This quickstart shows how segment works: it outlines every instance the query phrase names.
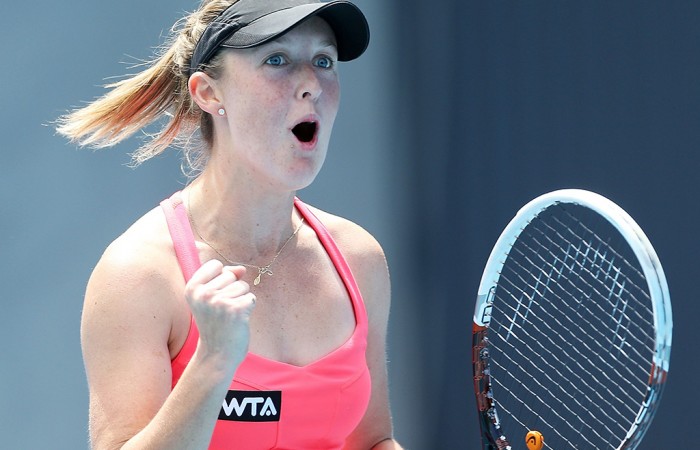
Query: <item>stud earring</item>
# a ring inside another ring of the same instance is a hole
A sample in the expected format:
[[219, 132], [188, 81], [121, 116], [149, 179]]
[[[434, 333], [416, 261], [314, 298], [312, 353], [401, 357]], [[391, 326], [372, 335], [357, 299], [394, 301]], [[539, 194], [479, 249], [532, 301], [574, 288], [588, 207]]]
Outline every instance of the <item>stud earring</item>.
[[225, 110], [224, 108], [220, 108], [218, 109], [218, 113], [220, 116], [224, 116], [225, 114]]

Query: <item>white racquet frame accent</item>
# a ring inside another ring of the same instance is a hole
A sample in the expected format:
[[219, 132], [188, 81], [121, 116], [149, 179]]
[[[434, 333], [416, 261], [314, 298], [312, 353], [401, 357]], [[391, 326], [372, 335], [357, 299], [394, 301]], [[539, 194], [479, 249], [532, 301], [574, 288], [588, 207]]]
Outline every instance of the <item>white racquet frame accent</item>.
[[[645, 400], [639, 407], [639, 411], [619, 449], [632, 449], [638, 445], [652, 419], [669, 369], [670, 353], [672, 341], [672, 313], [669, 292], [663, 269], [656, 253], [643, 231], [625, 211], [607, 198], [593, 192], [576, 189], [565, 189], [544, 194], [525, 205], [510, 222], [501, 234], [490, 255], [480, 282], [473, 320], [476, 340], [476, 330], [484, 330], [487, 336], [494, 300], [494, 291], [499, 282], [503, 265], [510, 250], [526, 226], [543, 211], [554, 204], [567, 203], [585, 207], [601, 215], [620, 232], [630, 246], [638, 260], [647, 283], [652, 303], [653, 320], [656, 336], [653, 354], [652, 368]], [[497, 401], [499, 392], [489, 393], [495, 397], [489, 400], [483, 391], [481, 397], [477, 391], [477, 402], [481, 412], [482, 428], [489, 422], [500, 432]], [[489, 371], [483, 369], [488, 366], [488, 361], [477, 368], [478, 351], [484, 349], [483, 345], [477, 348], [475, 341], [474, 353], [475, 389], [479, 389], [477, 385], [489, 376]], [[497, 448], [484, 443], [484, 448]]]

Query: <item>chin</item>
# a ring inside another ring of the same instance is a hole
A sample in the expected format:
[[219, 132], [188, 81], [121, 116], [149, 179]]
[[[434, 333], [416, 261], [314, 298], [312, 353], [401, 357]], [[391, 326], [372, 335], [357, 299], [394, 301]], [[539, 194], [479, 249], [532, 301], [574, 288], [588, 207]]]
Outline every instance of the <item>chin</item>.
[[300, 190], [306, 188], [312, 184], [317, 177], [321, 170], [323, 165], [323, 160], [319, 161], [315, 158], [308, 159], [290, 171], [290, 175], [292, 175], [290, 185], [294, 191]]
[[292, 191], [298, 191], [304, 189], [310, 186], [314, 182], [318, 175], [319, 171], [316, 171], [312, 174], [307, 174], [303, 176], [299, 176], [292, 185]]

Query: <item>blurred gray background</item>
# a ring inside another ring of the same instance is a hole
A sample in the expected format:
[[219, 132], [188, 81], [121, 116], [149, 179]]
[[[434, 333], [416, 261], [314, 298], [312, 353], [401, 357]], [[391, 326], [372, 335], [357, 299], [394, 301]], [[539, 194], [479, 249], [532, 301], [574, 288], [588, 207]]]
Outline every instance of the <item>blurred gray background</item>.
[[[693, 1], [639, 1], [357, 0], [369, 19], [373, 34], [369, 51], [359, 61], [342, 65], [343, 98], [326, 167], [314, 185], [299, 195], [307, 201], [360, 223], [383, 243], [392, 271], [394, 294], [389, 343], [392, 398], [397, 437], [410, 449], [479, 449], [470, 367], [471, 317], [475, 292], [491, 246], [519, 207], [542, 192], [565, 187], [585, 188], [604, 194], [625, 208], [645, 230], [665, 266], [675, 310], [674, 345], [669, 383], [643, 449], [695, 448], [699, 393], [696, 386], [698, 325], [693, 325], [700, 310], [691, 286], [698, 271], [691, 255], [698, 254], [700, 107], [700, 3]], [[184, 183], [175, 151], [134, 170], [126, 167], [138, 138], [106, 151], [78, 150], [55, 135], [49, 123], [68, 109], [98, 96], [109, 77], [123, 75], [134, 61], [148, 58], [176, 19], [196, 7], [195, 0], [99, 2], [76, 0], [7, 2], [2, 6], [0, 52], [4, 61], [0, 75], [2, 171], [0, 178], [0, 234], [2, 323], [0, 335], [0, 449], [86, 449], [87, 394], [79, 344], [79, 325], [84, 284], [105, 246], [136, 219]]]

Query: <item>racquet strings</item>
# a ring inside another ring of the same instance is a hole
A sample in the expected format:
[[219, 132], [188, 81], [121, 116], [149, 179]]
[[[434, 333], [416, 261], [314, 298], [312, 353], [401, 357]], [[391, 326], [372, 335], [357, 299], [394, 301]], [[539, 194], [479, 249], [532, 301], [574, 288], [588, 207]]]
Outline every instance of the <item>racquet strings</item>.
[[489, 332], [492, 388], [502, 428], [512, 443], [532, 429], [544, 433], [548, 448], [617, 448], [632, 425], [647, 391], [655, 338], [652, 307], [647, 285], [634, 253], [619, 232], [606, 220], [587, 208], [570, 204], [557, 204], [540, 213], [523, 231], [511, 249], [500, 274]]

